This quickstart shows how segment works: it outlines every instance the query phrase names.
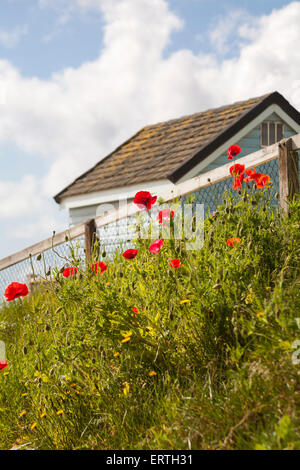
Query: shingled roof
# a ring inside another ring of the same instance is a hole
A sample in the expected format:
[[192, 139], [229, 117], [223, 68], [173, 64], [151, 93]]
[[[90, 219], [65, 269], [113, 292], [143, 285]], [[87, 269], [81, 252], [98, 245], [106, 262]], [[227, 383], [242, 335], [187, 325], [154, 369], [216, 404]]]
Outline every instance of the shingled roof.
[[59, 203], [65, 198], [110, 189], [165, 179], [176, 182], [196, 165], [202, 161], [221, 145], [232, 137], [271, 104], [277, 104], [300, 125], [300, 113], [287, 102], [277, 91], [263, 96], [179, 118], [144, 127], [131, 138], [98, 163], [55, 196], [55, 200]]

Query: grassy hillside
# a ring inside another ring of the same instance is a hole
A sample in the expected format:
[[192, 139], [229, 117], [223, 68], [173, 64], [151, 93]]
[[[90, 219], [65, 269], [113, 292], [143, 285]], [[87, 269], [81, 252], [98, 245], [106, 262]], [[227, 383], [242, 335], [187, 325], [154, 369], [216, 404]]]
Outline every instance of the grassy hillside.
[[[270, 210], [267, 188], [248, 197], [243, 192], [236, 204], [228, 195], [216, 214], [206, 219], [204, 247], [198, 251], [186, 251], [184, 241], [165, 240], [160, 254], [149, 253], [149, 240], [137, 241], [138, 254], [135, 259], [125, 260], [119, 252], [113, 260], [105, 260], [109, 268], [101, 274], [93, 275], [90, 267], [68, 278], [57, 276], [25, 298], [6, 303], [0, 312], [0, 339], [6, 343], [9, 366], [0, 373], [0, 449], [10, 449], [14, 444], [43, 449], [300, 449], [299, 384], [300, 366], [292, 362], [293, 342], [300, 338], [300, 269], [300, 203], [293, 203], [289, 217], [281, 218]], [[176, 270], [169, 265], [172, 258], [178, 258], [183, 265]], [[226, 243], [229, 237], [239, 237], [242, 241], [229, 247]], [[131, 312], [135, 306], [139, 313]]]

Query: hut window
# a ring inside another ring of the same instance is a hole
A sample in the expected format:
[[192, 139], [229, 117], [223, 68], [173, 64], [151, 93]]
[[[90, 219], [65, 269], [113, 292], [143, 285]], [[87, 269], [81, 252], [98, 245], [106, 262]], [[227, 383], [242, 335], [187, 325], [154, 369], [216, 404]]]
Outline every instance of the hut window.
[[270, 121], [266, 121], [261, 124], [260, 136], [261, 134], [261, 145], [262, 147], [274, 144], [275, 143], [280, 141], [283, 137], [283, 123], [279, 122]]

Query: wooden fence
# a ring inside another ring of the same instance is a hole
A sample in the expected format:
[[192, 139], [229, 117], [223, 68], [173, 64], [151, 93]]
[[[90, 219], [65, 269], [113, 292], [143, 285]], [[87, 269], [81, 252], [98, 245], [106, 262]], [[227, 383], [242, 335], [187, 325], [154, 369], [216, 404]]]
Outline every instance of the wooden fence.
[[[271, 161], [278, 158], [280, 198], [280, 207], [285, 214], [288, 210], [289, 204], [295, 194], [299, 194], [298, 154], [296, 153], [300, 148], [300, 133], [291, 138], [282, 140], [280, 142], [244, 157], [236, 160], [236, 163], [244, 164], [246, 169], [255, 167]], [[97, 229], [124, 218], [136, 215], [140, 210], [137, 206], [132, 203], [124, 207], [115, 210], [104, 216], [98, 217], [72, 227], [65, 231], [57, 234], [25, 249], [0, 260], [0, 271], [4, 270], [18, 263], [62, 244], [69, 240], [77, 238], [81, 236], [85, 236], [85, 252], [87, 257], [90, 257], [94, 238], [95, 238]], [[232, 161], [225, 165], [176, 185], [174, 189], [163, 190], [159, 195], [166, 203], [178, 197], [187, 195], [227, 179], [230, 177], [229, 168], [232, 164]]]

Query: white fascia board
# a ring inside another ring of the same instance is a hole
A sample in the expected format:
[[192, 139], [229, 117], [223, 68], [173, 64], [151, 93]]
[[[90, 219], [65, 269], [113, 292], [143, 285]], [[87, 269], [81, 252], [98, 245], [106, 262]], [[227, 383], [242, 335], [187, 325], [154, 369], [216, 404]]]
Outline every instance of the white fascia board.
[[106, 203], [133, 198], [138, 191], [149, 191], [152, 193], [159, 193], [164, 190], [176, 188], [175, 186], [171, 181], [167, 180], [161, 180], [123, 187], [120, 187], [111, 189], [64, 198], [60, 204], [60, 207], [69, 209]]
[[300, 133], [300, 125], [298, 124], [276, 104], [272, 104], [267, 108], [258, 116], [254, 119], [246, 126], [211, 154], [182, 177], [178, 182], [179, 183], [187, 180], [195, 176], [225, 152], [226, 152], [230, 145], [235, 144], [251, 132], [251, 130], [265, 120], [268, 116], [274, 112], [287, 124], [293, 129], [295, 130], [295, 134]]

